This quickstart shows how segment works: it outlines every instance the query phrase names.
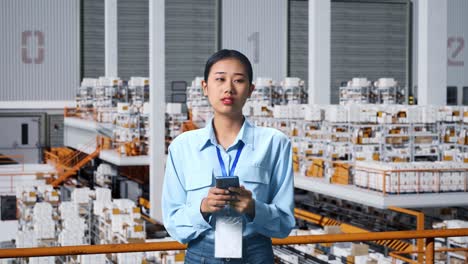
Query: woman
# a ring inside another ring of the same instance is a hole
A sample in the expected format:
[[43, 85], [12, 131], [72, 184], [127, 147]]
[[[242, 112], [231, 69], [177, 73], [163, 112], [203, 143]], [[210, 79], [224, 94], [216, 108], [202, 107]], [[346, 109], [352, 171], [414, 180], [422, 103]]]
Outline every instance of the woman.
[[[164, 225], [171, 236], [182, 243], [188, 243], [185, 263], [223, 263], [227, 261], [238, 263], [273, 263], [273, 255], [271, 237], [287, 237], [295, 223], [293, 212], [293, 181], [291, 143], [285, 135], [274, 129], [254, 126], [242, 114], [243, 106], [254, 90], [252, 68], [250, 61], [240, 52], [233, 50], [220, 50], [211, 56], [206, 63], [202, 88], [214, 111], [214, 118], [202, 129], [187, 132], [180, 135], [170, 144], [163, 187], [162, 204]], [[219, 214], [228, 205], [242, 217], [242, 259], [222, 259], [214, 257], [214, 225]], [[241, 186], [237, 188], [231, 187], [227, 190], [214, 187], [216, 172], [222, 167], [234, 175], [238, 176]]]

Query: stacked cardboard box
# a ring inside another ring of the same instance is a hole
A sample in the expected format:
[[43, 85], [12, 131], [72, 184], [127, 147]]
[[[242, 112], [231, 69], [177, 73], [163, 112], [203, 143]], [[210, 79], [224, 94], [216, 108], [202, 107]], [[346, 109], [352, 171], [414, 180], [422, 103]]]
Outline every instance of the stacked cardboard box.
[[312, 159], [312, 162], [306, 172], [306, 176], [313, 177], [323, 178], [324, 176], [325, 163], [323, 159], [319, 158], [314, 158], [316, 159]]
[[382, 192], [385, 188], [385, 193], [409, 193], [432, 192], [465, 191], [465, 176], [464, 172], [468, 167], [467, 163], [453, 162], [420, 162], [398, 163], [372, 162], [356, 162], [356, 171], [354, 177], [354, 184], [359, 187], [368, 188]]
[[350, 168], [351, 168], [350, 164], [346, 163], [338, 162], [334, 162], [333, 165], [333, 174], [331, 177], [330, 182], [336, 184], [349, 184], [351, 179], [350, 172]]

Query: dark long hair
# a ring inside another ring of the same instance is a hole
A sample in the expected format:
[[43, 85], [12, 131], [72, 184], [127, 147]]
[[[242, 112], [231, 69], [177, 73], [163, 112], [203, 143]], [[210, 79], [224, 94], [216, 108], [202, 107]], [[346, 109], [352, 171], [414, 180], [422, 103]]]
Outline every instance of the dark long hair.
[[209, 58], [206, 63], [204, 73], [204, 78], [207, 83], [208, 79], [208, 76], [212, 66], [217, 62], [224, 59], [228, 59], [231, 58], [239, 60], [244, 66], [248, 76], [249, 82], [251, 84], [252, 84], [253, 78], [253, 72], [251, 63], [247, 57], [239, 51], [235, 50], [222, 49], [215, 53], [210, 57]]

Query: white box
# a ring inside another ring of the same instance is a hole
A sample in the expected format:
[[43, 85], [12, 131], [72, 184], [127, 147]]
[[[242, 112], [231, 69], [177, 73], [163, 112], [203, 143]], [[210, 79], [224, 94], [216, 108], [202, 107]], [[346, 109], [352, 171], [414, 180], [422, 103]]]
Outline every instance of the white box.
[[166, 106], [166, 113], [169, 114], [182, 114], [182, 104], [178, 103], [167, 103]]

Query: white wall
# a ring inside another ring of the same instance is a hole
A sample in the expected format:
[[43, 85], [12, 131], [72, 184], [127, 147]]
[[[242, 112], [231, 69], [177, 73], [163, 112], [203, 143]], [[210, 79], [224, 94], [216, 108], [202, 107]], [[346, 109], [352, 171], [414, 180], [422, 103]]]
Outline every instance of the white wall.
[[74, 100], [75, 91], [79, 84], [80, 71], [79, 56], [79, 0], [69, 0], [65, 1], [59, 0], [16, 0], [12, 1], [0, 1], [0, 78], [2, 85], [0, 92], [0, 101], [33, 101], [38, 100], [43, 101]]
[[[462, 87], [468, 87], [468, 14], [468, 1], [464, 0], [449, 0], [447, 3], [447, 80], [447, 86], [458, 86], [458, 101], [460, 105], [462, 102]], [[418, 10], [419, 0], [412, 0], [413, 4], [413, 65], [412, 69], [413, 77], [413, 87], [418, 86], [418, 79], [417, 68], [418, 54], [417, 50], [418, 42], [421, 41], [417, 30], [418, 26]], [[443, 87], [444, 91], [447, 87]], [[451, 42], [450, 47], [449, 42]]]
[[461, 103], [462, 91], [463, 86], [468, 87], [468, 0], [449, 0], [447, 8], [448, 13], [447, 20], [447, 38], [448, 36], [447, 45], [447, 86], [457, 86], [458, 88], [459, 103]]
[[221, 47], [228, 49], [235, 49], [245, 54], [250, 60], [253, 66], [254, 78], [261, 77], [269, 77], [276, 81], [280, 81], [286, 77], [287, 73], [287, 37], [288, 33], [287, 26], [287, 0], [258, 0], [254, 1], [246, 0], [237, 0], [235, 1], [222, 1], [222, 42]]
[[[35, 163], [40, 161], [39, 151], [40, 141], [40, 118], [33, 116], [29, 117], [13, 116], [11, 117], [0, 117], [0, 133], [1, 137], [0, 144], [0, 155], [12, 155], [17, 156], [13, 159], [21, 163]], [[27, 142], [22, 142], [22, 125], [27, 124]]]
[[0, 241], [2, 242], [11, 240], [16, 238], [16, 234], [18, 229], [18, 221], [16, 220], [12, 220], [10, 221], [0, 221], [0, 231], [1, 229], [0, 236]]

